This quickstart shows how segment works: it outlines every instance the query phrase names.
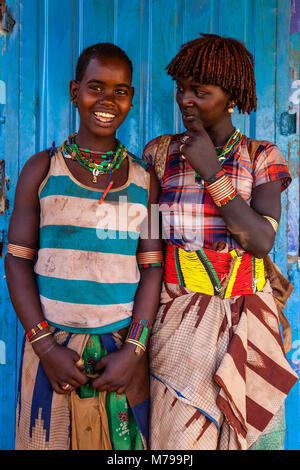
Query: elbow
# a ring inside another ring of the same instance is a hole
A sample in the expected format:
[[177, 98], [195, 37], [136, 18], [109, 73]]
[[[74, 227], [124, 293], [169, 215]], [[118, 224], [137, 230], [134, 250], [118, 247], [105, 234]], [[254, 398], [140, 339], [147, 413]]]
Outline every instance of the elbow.
[[247, 250], [248, 252], [254, 256], [259, 259], [262, 259], [266, 257], [271, 250], [273, 246], [274, 240], [264, 239], [260, 240], [259, 239], [259, 243], [251, 244]]
[[270, 236], [269, 234], [261, 234], [261, 237], [250, 237], [248, 236], [244, 237], [240, 237], [238, 241], [244, 250], [255, 257], [261, 259], [266, 257], [271, 250], [273, 246], [275, 237], [274, 235]]

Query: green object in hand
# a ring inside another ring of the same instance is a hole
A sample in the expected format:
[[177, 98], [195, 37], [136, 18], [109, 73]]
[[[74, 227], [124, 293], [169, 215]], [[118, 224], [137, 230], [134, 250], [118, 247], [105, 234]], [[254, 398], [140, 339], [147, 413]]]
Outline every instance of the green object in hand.
[[[114, 450], [143, 450], [144, 448], [140, 432], [132, 412], [128, 404], [127, 399], [125, 394], [118, 394], [115, 392], [107, 392], [106, 397], [106, 409], [109, 426], [111, 443]], [[94, 375], [94, 364], [103, 357], [107, 355], [107, 351], [101, 343], [99, 335], [91, 335], [84, 350], [82, 357], [84, 361], [86, 374]], [[88, 384], [80, 386], [79, 393], [80, 398], [88, 398], [98, 396], [99, 392], [89, 383]]]

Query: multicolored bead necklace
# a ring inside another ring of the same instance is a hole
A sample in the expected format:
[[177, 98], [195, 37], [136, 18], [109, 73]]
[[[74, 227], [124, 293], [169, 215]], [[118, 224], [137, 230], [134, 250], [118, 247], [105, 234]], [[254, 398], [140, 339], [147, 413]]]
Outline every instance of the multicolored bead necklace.
[[[231, 157], [231, 152], [234, 146], [241, 140], [242, 136], [242, 134], [240, 130], [236, 128], [234, 128], [234, 132], [228, 140], [224, 146], [216, 147], [217, 155], [219, 161], [222, 167], [226, 160]], [[201, 176], [197, 173], [195, 173], [195, 181], [199, 183], [201, 183], [201, 188], [202, 186], [202, 180]], [[217, 153], [219, 149], [221, 149], [221, 153]]]
[[105, 153], [90, 151], [89, 149], [79, 148], [75, 142], [76, 133], [74, 133], [62, 144], [62, 152], [65, 158], [70, 158], [78, 161], [79, 164], [88, 170], [93, 173], [93, 183], [97, 183], [97, 176], [105, 174], [109, 174], [109, 185], [111, 182], [111, 177], [113, 172], [120, 167], [121, 163], [127, 156], [127, 148], [118, 141], [117, 142], [117, 147], [116, 151], [109, 151]]
[[222, 164], [228, 157], [228, 155], [229, 153], [236, 144], [237, 143], [241, 140], [242, 136], [242, 134], [239, 129], [233, 128], [235, 129], [233, 134], [231, 136], [227, 142], [222, 148], [222, 150], [220, 154], [218, 154], [218, 158], [221, 163]]

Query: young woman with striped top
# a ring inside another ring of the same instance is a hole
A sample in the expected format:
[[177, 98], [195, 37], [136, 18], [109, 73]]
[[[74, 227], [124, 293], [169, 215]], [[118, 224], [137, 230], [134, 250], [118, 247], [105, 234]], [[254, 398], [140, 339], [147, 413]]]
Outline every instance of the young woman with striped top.
[[130, 111], [134, 90], [132, 86], [132, 64], [126, 54], [114, 44], [100, 43], [85, 49], [77, 62], [76, 79], [70, 82], [70, 96], [80, 115], [79, 131], [67, 139], [59, 146], [53, 144], [50, 151], [42, 151], [29, 159], [22, 170], [16, 190], [15, 203], [10, 223], [8, 252], [5, 260], [7, 281], [13, 305], [26, 333], [23, 344], [16, 423], [16, 449], [143, 449], [147, 448], [149, 389], [146, 351], [149, 334], [158, 303], [162, 272], [162, 246], [158, 237], [150, 239], [151, 227], [150, 207], [158, 201], [159, 185], [153, 170], [147, 172], [143, 162], [128, 151], [116, 138], [116, 132]]

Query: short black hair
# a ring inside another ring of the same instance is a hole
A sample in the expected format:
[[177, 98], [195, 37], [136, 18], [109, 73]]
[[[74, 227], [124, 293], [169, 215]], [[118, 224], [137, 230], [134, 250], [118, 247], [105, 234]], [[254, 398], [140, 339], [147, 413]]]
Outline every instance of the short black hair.
[[201, 37], [195, 39], [182, 45], [180, 50], [167, 67], [168, 74], [174, 79], [192, 77], [196, 81], [203, 84], [210, 84], [218, 86], [230, 94], [239, 111], [243, 113], [249, 113], [257, 108], [256, 86], [254, 72], [254, 60], [253, 56], [246, 48], [243, 43], [233, 38], [222, 37], [215, 34], [201, 34]]
[[78, 59], [76, 66], [76, 72], [75, 77], [76, 81], [80, 82], [81, 81], [88, 66], [92, 58], [110, 58], [108, 57], [118, 58], [124, 61], [128, 66], [130, 70], [132, 76], [133, 69], [132, 62], [124, 51], [119, 47], [112, 43], [98, 43], [88, 47], [82, 51]]

